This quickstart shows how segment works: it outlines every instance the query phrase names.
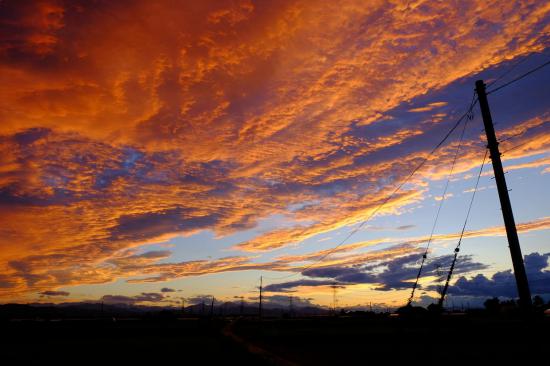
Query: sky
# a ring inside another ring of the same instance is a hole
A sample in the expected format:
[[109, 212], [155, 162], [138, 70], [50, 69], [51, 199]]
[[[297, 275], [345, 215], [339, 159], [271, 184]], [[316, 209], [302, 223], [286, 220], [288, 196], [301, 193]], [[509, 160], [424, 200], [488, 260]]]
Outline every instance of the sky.
[[[243, 296], [250, 303], [257, 300], [260, 275], [268, 303], [292, 296], [303, 304], [332, 306], [335, 288], [339, 306], [397, 307], [406, 303], [433, 227], [433, 236], [414, 304], [427, 304], [436, 298], [461, 230], [485, 152], [483, 125], [477, 104], [435, 153], [429, 154], [471, 104], [475, 80], [483, 79], [491, 90], [550, 60], [550, 3], [539, 1], [359, 1], [108, 1], [2, 0], [0, 8], [0, 303], [97, 301], [165, 305], [212, 295], [224, 302]], [[550, 66], [488, 95], [532, 292], [550, 298], [550, 77]], [[491, 296], [516, 297], [516, 291], [491, 164], [486, 160], [467, 225], [447, 304], [477, 303]], [[425, 158], [426, 162], [412, 177], [406, 178]]]

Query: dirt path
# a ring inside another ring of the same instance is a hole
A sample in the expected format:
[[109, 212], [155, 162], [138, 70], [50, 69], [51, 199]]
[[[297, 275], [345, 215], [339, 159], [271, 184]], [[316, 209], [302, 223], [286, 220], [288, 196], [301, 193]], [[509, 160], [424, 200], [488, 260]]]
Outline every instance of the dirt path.
[[230, 339], [239, 346], [244, 348], [250, 353], [261, 358], [266, 361], [266, 363], [270, 365], [293, 366], [299, 366], [299, 364], [286, 359], [267, 350], [237, 335], [234, 331], [234, 327], [237, 321], [230, 321], [222, 330], [222, 334]]

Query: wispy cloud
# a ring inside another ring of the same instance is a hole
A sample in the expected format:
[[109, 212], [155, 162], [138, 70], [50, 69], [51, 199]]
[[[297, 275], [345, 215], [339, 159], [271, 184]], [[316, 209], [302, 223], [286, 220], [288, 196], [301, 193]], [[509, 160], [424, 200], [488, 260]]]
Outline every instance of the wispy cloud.
[[437, 108], [445, 106], [449, 103], [446, 102], [433, 102], [423, 107], [419, 107], [410, 109], [409, 112], [425, 112], [430, 111]]
[[[262, 268], [289, 270], [288, 262], [256, 263], [250, 254], [276, 250], [364, 220], [431, 149], [435, 136], [442, 136], [448, 127], [440, 118], [453, 119], [458, 112], [449, 99], [435, 95], [432, 101], [413, 102], [509, 60], [544, 50], [550, 9], [538, 0], [500, 3], [467, 1], [460, 4], [346, 1], [340, 2], [210, 1], [173, 7], [167, 2], [135, 1], [130, 4], [44, 1], [36, 2], [0, 2], [0, 73], [0, 218], [1, 222], [0, 295], [5, 298], [33, 291], [48, 291], [57, 286], [107, 282], [130, 276], [143, 276], [133, 281], [155, 281], [216, 272]], [[135, 252], [142, 245], [210, 229], [219, 237], [256, 227], [259, 219], [281, 215], [294, 226], [266, 232], [234, 246], [242, 255], [208, 261], [169, 262], [169, 251]], [[443, 165], [453, 157], [454, 144], [441, 149], [437, 166], [430, 158], [422, 177], [417, 177], [379, 212], [385, 215], [396, 215], [425, 199], [427, 181], [444, 178]], [[511, 134], [525, 132], [516, 142], [528, 142], [504, 156], [514, 158], [546, 152], [550, 143], [546, 129], [537, 127], [549, 119], [546, 111], [535, 111], [502, 128]], [[466, 141], [456, 172], [464, 172], [479, 164], [476, 136]], [[350, 252], [348, 262], [364, 260], [367, 254]], [[392, 117], [401, 110], [411, 119]]]

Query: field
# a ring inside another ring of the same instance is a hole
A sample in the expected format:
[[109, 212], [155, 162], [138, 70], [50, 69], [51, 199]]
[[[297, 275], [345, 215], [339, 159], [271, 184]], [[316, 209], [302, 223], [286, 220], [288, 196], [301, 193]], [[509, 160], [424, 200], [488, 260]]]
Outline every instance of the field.
[[264, 365], [272, 364], [291, 365], [345, 365], [359, 361], [363, 364], [401, 363], [424, 365], [485, 364], [489, 365], [524, 364], [548, 364], [546, 345], [550, 327], [549, 319], [529, 320], [456, 316], [438, 319], [418, 319], [319, 317], [288, 319], [197, 319], [146, 320], [140, 319], [108, 320], [16, 321], [3, 324], [2, 342], [5, 365], [111, 365], [217, 364]]

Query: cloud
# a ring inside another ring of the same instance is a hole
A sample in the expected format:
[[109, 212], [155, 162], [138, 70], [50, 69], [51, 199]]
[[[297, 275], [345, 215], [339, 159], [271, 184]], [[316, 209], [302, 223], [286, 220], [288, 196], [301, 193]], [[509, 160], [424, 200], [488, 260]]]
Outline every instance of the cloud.
[[[79, 284], [94, 284], [111, 282], [118, 278], [133, 277], [127, 282], [136, 283], [148, 282], [152, 283], [199, 275], [234, 271], [263, 270], [301, 272], [305, 267], [310, 268], [304, 274], [321, 273], [325, 269], [329, 271], [345, 271], [332, 277], [342, 282], [375, 283], [372, 273], [358, 270], [356, 266], [385, 263], [392, 266], [391, 270], [376, 274], [376, 280], [385, 284], [377, 289], [405, 288], [411, 285], [406, 283], [416, 271], [416, 267], [407, 261], [419, 260], [422, 251], [417, 245], [427, 242], [427, 237], [414, 238], [385, 238], [342, 245], [335, 249], [329, 249], [298, 255], [288, 255], [277, 257], [273, 261], [257, 262], [246, 256], [234, 256], [216, 259], [160, 263], [156, 262], [170, 255], [170, 251], [153, 251], [140, 254], [128, 255], [124, 253], [113, 257], [98, 265], [88, 264], [78, 256], [70, 257], [65, 253], [29, 257], [26, 261], [10, 261], [10, 276], [5, 276], [4, 287], [6, 291], [27, 291], [31, 289], [50, 288], [54, 286], [67, 286]], [[548, 228], [548, 219], [544, 218], [533, 222], [518, 224], [518, 231], [526, 232]], [[499, 227], [467, 232], [465, 238], [504, 235], [503, 229]], [[434, 241], [455, 241], [459, 233], [435, 236]], [[363, 253], [359, 250], [378, 244], [390, 244], [388, 248], [373, 250]], [[442, 267], [449, 266], [449, 256], [438, 259]]]
[[[381, 204], [386, 201], [384, 197], [377, 197], [377, 200], [373, 202], [372, 197], [364, 196], [365, 202], [344, 203], [339, 209], [339, 216], [328, 217], [320, 211], [318, 207], [314, 210], [305, 208], [299, 211], [299, 215], [307, 216], [311, 219], [318, 217], [319, 223], [306, 227], [298, 227], [276, 230], [260, 235], [249, 241], [240, 243], [233, 248], [250, 252], [258, 252], [276, 249], [289, 245], [293, 243], [297, 243], [314, 236], [340, 227], [356, 223], [362, 218], [369, 217], [372, 212], [378, 209]], [[421, 191], [410, 191], [401, 193], [391, 200], [387, 201], [383, 208], [378, 210], [381, 214], [395, 213], [400, 207], [417, 202], [420, 198]]]
[[163, 287], [161, 290], [162, 293], [175, 292], [175, 290], [171, 288]]
[[[307, 278], [265, 286], [266, 291], [281, 292], [290, 292], [299, 287], [310, 287], [335, 285], [372, 284], [379, 291], [400, 290], [412, 288], [412, 282], [416, 277], [419, 267], [420, 253], [416, 253], [383, 260], [374, 261], [359, 265], [341, 265], [329, 266], [307, 269], [301, 273]], [[446, 272], [452, 261], [452, 254], [438, 257], [430, 258], [430, 262], [424, 267], [423, 277], [438, 276], [439, 268]], [[471, 256], [461, 256], [454, 273], [463, 273], [474, 272], [488, 267], [486, 265], [473, 261]]]
[[433, 102], [423, 107], [419, 107], [415, 108], [409, 110], [409, 112], [425, 112], [433, 110], [433, 109], [445, 106], [449, 103], [445, 102]]
[[70, 294], [69, 292], [63, 291], [54, 291], [51, 290], [47, 291], [43, 291], [39, 293], [40, 295], [47, 296], [69, 296]]
[[396, 230], [403, 231], [405, 231], [416, 227], [416, 225], [410, 224], [406, 225], [403, 225], [396, 227]]
[[211, 304], [211, 303], [213, 299], [213, 295], [197, 295], [190, 297], [186, 298], [186, 302], [191, 305], [202, 304]]
[[156, 251], [152, 251], [146, 252], [142, 254], [138, 254], [127, 256], [116, 256], [108, 261], [119, 267], [130, 268], [143, 266], [149, 264], [154, 263], [160, 260], [165, 259], [171, 256], [172, 252], [167, 250], [160, 250]]
[[[449, 294], [457, 296], [492, 297], [504, 297], [513, 298], [517, 297], [517, 289], [514, 275], [511, 270], [507, 270], [494, 273], [490, 278], [480, 274], [468, 279], [462, 275], [449, 290]], [[532, 253], [524, 257], [524, 262], [531, 292], [534, 295], [546, 295], [550, 294], [550, 271], [545, 270], [548, 266], [548, 260], [550, 257], [550, 253], [541, 254], [537, 253]]]
[[265, 292], [294, 292], [290, 290], [297, 288], [298, 287], [305, 286], [309, 287], [316, 286], [330, 286], [336, 283], [333, 281], [311, 280], [308, 280], [302, 279], [304, 280], [299, 280], [288, 282], [275, 284], [271, 284], [264, 287]]
[[446, 199], [454, 196], [453, 195], [452, 193], [448, 193], [446, 194], [444, 195], [446, 196], [436, 196], [434, 197], [435, 201], [442, 201], [444, 197]]
[[[517, 170], [518, 169], [533, 168], [537, 168], [546, 167], [550, 166], [550, 157], [543, 157], [530, 162], [518, 164], [508, 165], [506, 167], [507, 171]], [[545, 169], [542, 170], [545, 171]]]
[[165, 300], [163, 294], [153, 293], [143, 293], [134, 296], [112, 295], [106, 295], [102, 296], [100, 300], [107, 304], [126, 304], [149, 303], [156, 303], [161, 302]]
[[[375, 258], [377, 254], [385, 255], [390, 253], [404, 255], [417, 250], [416, 246], [425, 243], [429, 240], [429, 236], [421, 236], [417, 237], [388, 237], [341, 245], [337, 247], [332, 247], [328, 249], [299, 255], [285, 255], [276, 258], [280, 263], [287, 263], [307, 261], [314, 261], [322, 258], [326, 258], [327, 254], [334, 256], [344, 253], [353, 252], [363, 248], [366, 248], [382, 244], [392, 244], [387, 250], [375, 251], [359, 255], [362, 256], [369, 255]], [[519, 233], [526, 233], [541, 230], [546, 230], [550, 228], [550, 217], [543, 217], [532, 221], [517, 224], [517, 229]], [[496, 226], [475, 230], [465, 231], [463, 238], [471, 238], [501, 236], [505, 236], [505, 229], [501, 226]], [[458, 240], [461, 234], [459, 231], [455, 233], [441, 234], [436, 234], [432, 236], [432, 242], [441, 242], [454, 241]], [[352, 254], [352, 258], [359, 254]], [[343, 260], [346, 260], [344, 256]]]
[[[288, 308], [290, 303], [290, 297], [285, 295], [280, 295], [274, 294], [276, 295], [268, 295], [262, 296], [262, 303], [267, 307]], [[312, 302], [313, 298], [306, 298], [294, 295], [292, 295], [292, 306], [296, 308], [297, 307], [301, 307], [316, 306]], [[251, 298], [251, 300], [256, 300], [255, 298]]]
[[[325, 1], [315, 3], [287, 1], [208, 1], [174, 7], [168, 2], [135, 1], [130, 4], [43, 0], [0, 3], [0, 95], [0, 221], [5, 229], [0, 236], [0, 298], [11, 298], [64, 285], [103, 283], [136, 276], [132, 281], [155, 281], [227, 271], [252, 269], [297, 270], [286, 262], [256, 263], [252, 254], [280, 249], [328, 231], [355, 224], [367, 218], [429, 150], [437, 137], [443, 136], [457, 113], [456, 106], [471, 98], [471, 78], [500, 72], [497, 66], [545, 50], [548, 9], [538, 1], [507, 2], [499, 5], [471, 1], [455, 4], [425, 2], [414, 7], [397, 2]], [[280, 215], [293, 226], [266, 232], [232, 247], [242, 252], [239, 258], [168, 263], [169, 252], [141, 255], [134, 248], [209, 229], [218, 237], [257, 227], [259, 220]], [[503, 156], [516, 158], [548, 151], [550, 140], [541, 125], [549, 119], [544, 100], [501, 124], [503, 133], [526, 132], [516, 141], [529, 142]], [[441, 149], [437, 166], [430, 160], [424, 171], [378, 213], [395, 216], [426, 198], [426, 181], [441, 179], [455, 146]], [[477, 135], [468, 137], [456, 172], [465, 172], [477, 165]], [[331, 259], [331, 263], [369, 258], [348, 250], [351, 257]], [[436, 123], [432, 111], [448, 117]], [[436, 109], [409, 113], [417, 106]]]
[[[4, 35], [1, 43], [1, 49], [5, 56], [20, 54], [26, 54], [31, 57], [43, 57], [53, 52], [59, 40], [56, 33], [64, 27], [64, 8], [56, 2], [50, 1], [42, 1], [38, 2], [26, 1], [19, 2], [6, 2], [2, 4], [2, 11], [3, 15], [1, 24]], [[11, 22], [5, 21], [10, 18], [18, 20]]]

